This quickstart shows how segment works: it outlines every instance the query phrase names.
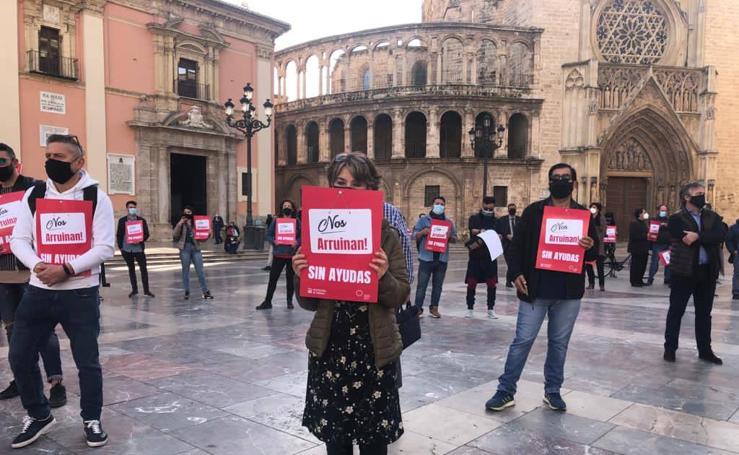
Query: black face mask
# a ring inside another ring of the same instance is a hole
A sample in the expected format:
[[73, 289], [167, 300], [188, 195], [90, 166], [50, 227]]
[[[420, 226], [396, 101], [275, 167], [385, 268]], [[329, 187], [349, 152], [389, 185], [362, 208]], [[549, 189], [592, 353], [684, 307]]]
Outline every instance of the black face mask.
[[184, 215], [183, 213], [183, 216], [191, 220], [193, 220], [194, 217], [193, 214], [189, 214], [185, 213]]
[[566, 180], [554, 180], [550, 181], [549, 188], [551, 194], [553, 198], [559, 199], [563, 199], [567, 197], [572, 193], [573, 189], [573, 182]]
[[11, 178], [14, 172], [15, 168], [11, 165], [4, 167], [0, 167], [0, 181], [6, 181]]
[[293, 212], [292, 209], [288, 208], [284, 208], [282, 211], [283, 215], [287, 217], [289, 217], [291, 216]]
[[511, 216], [515, 216], [516, 215], [516, 211], [518, 210], [515, 209], [509, 209], [509, 211], [508, 211]]
[[699, 209], [703, 209], [706, 204], [705, 197], [705, 195], [698, 195], [696, 196], [692, 196], [689, 201]]
[[71, 167], [71, 163], [52, 159], [48, 159], [45, 164], [45, 169], [48, 176], [51, 180], [58, 184], [66, 184], [75, 174]]

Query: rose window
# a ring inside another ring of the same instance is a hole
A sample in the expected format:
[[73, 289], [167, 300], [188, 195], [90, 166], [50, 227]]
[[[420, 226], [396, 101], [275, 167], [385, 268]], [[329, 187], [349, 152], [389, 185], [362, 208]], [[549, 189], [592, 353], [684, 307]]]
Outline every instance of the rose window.
[[607, 61], [613, 63], [642, 64], [653, 64], [659, 61], [665, 52], [668, 42], [668, 27], [667, 20], [663, 12], [657, 8], [652, 0], [614, 0], [603, 9], [598, 19], [596, 33], [598, 46], [603, 57]]

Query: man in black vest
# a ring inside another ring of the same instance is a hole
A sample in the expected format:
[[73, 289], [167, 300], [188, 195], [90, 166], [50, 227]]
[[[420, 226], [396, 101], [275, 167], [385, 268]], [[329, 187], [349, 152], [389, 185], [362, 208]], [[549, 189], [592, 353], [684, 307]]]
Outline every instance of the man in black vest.
[[[10, 251], [0, 255], [0, 316], [7, 335], [8, 343], [11, 342], [16, 311], [30, 279], [30, 272]], [[52, 330], [47, 341], [40, 350], [47, 379], [51, 386], [49, 400], [50, 407], [54, 408], [62, 406], [67, 403], [66, 390], [62, 383], [63, 378], [59, 342], [56, 333]], [[0, 143], [0, 194], [14, 193], [18, 192], [23, 193], [37, 182], [32, 178], [20, 175], [17, 170], [18, 161], [13, 149], [4, 143]], [[0, 400], [10, 399], [20, 396], [14, 379], [0, 394]], [[7, 244], [8, 239], [3, 239], [3, 243]]]
[[[127, 265], [132, 289], [129, 298], [135, 297], [138, 293], [138, 287], [135, 266], [135, 261], [139, 265], [144, 293], [145, 296], [153, 298], [156, 296], [150, 290], [149, 285], [148, 274], [145, 250], [145, 243], [148, 239], [150, 235], [147, 222], [143, 217], [139, 216], [136, 201], [131, 200], [126, 203], [127, 215], [118, 220], [117, 233], [116, 237], [118, 247]], [[126, 223], [138, 221], [142, 222], [143, 238], [142, 242], [137, 242], [129, 243], [128, 240]]]
[[692, 295], [695, 309], [695, 335], [700, 359], [720, 366], [723, 360], [715, 355], [711, 346], [711, 314], [715, 290], [720, 268], [720, 246], [726, 237], [726, 229], [721, 217], [717, 213], [706, 209], [705, 188], [700, 182], [690, 182], [681, 189], [680, 196], [683, 209], [669, 217], [668, 228], [671, 238], [671, 251], [670, 268], [672, 277], [671, 284], [670, 303], [666, 324], [664, 361], [675, 362], [682, 316]]
[[506, 262], [508, 269], [506, 275], [506, 287], [511, 288], [513, 287], [513, 281], [515, 278], [511, 273], [509, 248], [516, 230], [517, 225], [520, 223], [521, 218], [516, 215], [517, 211], [517, 206], [513, 202], [507, 206], [508, 211], [508, 215], [498, 219], [496, 231], [500, 234]]

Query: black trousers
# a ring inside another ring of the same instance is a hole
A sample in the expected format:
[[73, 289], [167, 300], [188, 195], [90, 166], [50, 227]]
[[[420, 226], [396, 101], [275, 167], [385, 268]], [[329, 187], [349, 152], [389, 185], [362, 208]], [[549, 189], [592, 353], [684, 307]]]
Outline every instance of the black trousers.
[[630, 272], [630, 282], [632, 285], [640, 283], [643, 283], [643, 278], [646, 271], [647, 264], [648, 260], [648, 251], [643, 253], [632, 253], [631, 259]]
[[[605, 283], [604, 268], [604, 256], [598, 256], [596, 262], [596, 266], [598, 275], [598, 279], [600, 287], [604, 287]], [[594, 286], [595, 282], [595, 274], [592, 265], [586, 263], [586, 272], [588, 277], [588, 281], [591, 286]]]
[[716, 280], [712, 278], [709, 265], [698, 266], [698, 271], [694, 277], [674, 277], [671, 282], [670, 304], [667, 316], [665, 335], [665, 351], [677, 351], [681, 324], [681, 320], [684, 314], [689, 300], [692, 294], [695, 311], [695, 335], [699, 354], [708, 354], [712, 352], [711, 345], [711, 315], [716, 285]]
[[145, 294], [149, 292], [149, 285], [147, 265], [146, 260], [146, 256], [144, 252], [137, 253], [133, 253], [122, 251], [122, 255], [127, 265], [132, 289], [133, 292], [138, 292], [138, 287], [134, 261], [138, 263], [141, 274], [141, 278]]
[[[360, 455], [387, 455], [387, 444], [374, 444], [369, 446], [364, 446], [360, 445]], [[327, 443], [327, 455], [353, 455], [353, 446], [350, 444], [342, 446], [342, 445]]]
[[514, 281], [516, 277], [512, 276], [509, 265], [510, 261], [510, 256], [509, 249], [510, 241], [508, 245], [504, 247], [504, 256], [506, 263], [507, 267], [506, 276], [506, 285], [513, 282]]
[[294, 293], [294, 272], [292, 266], [292, 258], [286, 258], [274, 257], [270, 271], [269, 280], [265, 301], [271, 302], [279, 279], [282, 273], [283, 268], [286, 268], [286, 279], [287, 301], [291, 303]]

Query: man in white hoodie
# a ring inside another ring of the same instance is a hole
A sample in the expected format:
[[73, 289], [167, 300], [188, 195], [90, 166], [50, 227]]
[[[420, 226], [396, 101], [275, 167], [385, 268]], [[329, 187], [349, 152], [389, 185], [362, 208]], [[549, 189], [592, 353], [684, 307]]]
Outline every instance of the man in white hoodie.
[[38, 346], [48, 338], [50, 331], [59, 323], [69, 338], [73, 356], [79, 373], [81, 416], [88, 446], [97, 447], [105, 445], [108, 438], [100, 423], [103, 396], [102, 373], [99, 358], [97, 338], [99, 334], [99, 295], [98, 291], [100, 264], [114, 256], [115, 233], [113, 208], [110, 199], [84, 170], [85, 162], [84, 152], [76, 136], [52, 135], [47, 140], [45, 169], [50, 179], [29, 189], [24, 196], [11, 240], [12, 251], [21, 262], [32, 271], [30, 284], [19, 305], [16, 315], [14, 336], [9, 358], [24, 408], [27, 412], [22, 430], [12, 443], [12, 448], [21, 448], [33, 443], [43, 434], [49, 431], [55, 421], [43, 392], [43, 385], [38, 365]]

